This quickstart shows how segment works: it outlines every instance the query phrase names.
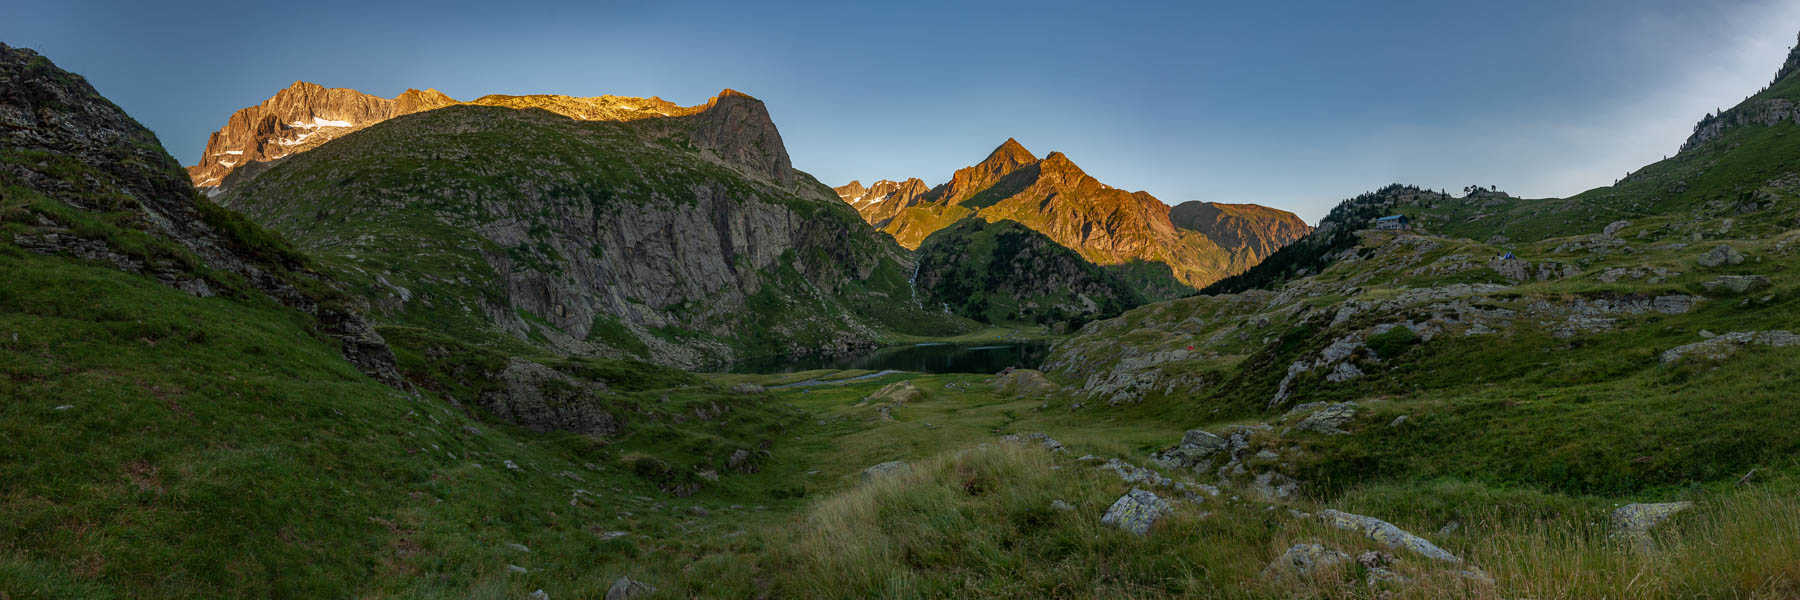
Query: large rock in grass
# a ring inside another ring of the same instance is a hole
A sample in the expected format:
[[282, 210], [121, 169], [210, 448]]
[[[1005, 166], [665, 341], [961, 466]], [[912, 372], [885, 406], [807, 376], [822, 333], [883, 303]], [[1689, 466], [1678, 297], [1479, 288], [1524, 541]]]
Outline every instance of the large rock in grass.
[[1322, 570], [1328, 569], [1347, 563], [1350, 558], [1347, 554], [1318, 544], [1295, 544], [1263, 570], [1261, 574], [1265, 579], [1293, 581], [1311, 578]]
[[902, 405], [908, 402], [924, 398], [924, 392], [913, 384], [910, 379], [889, 384], [881, 388], [866, 398], [863, 402], [888, 402], [895, 405]]
[[1730, 265], [1737, 265], [1743, 263], [1745, 258], [1742, 254], [1730, 245], [1721, 244], [1697, 258], [1696, 262], [1701, 266], [1711, 268]]
[[1060, 391], [1061, 387], [1050, 381], [1041, 371], [1027, 369], [1009, 369], [996, 377], [992, 388], [999, 394], [1015, 397], [1040, 397]]
[[1333, 435], [1340, 435], [1349, 433], [1342, 428], [1353, 419], [1357, 410], [1357, 405], [1353, 402], [1343, 402], [1329, 405], [1313, 413], [1297, 424], [1295, 429]]
[[1771, 284], [1769, 279], [1765, 276], [1759, 275], [1724, 275], [1702, 284], [1704, 288], [1710, 291], [1719, 291], [1737, 294], [1743, 294], [1768, 288]]
[[1691, 509], [1695, 505], [1692, 501], [1665, 503], [1634, 503], [1616, 509], [1610, 517], [1614, 537], [1631, 541], [1643, 548], [1650, 548], [1649, 531], [1677, 513]]
[[1137, 535], [1146, 535], [1155, 523], [1163, 517], [1173, 512], [1172, 505], [1149, 491], [1134, 488], [1116, 501], [1101, 518], [1101, 523], [1114, 526]]
[[889, 476], [907, 473], [911, 470], [910, 465], [903, 461], [890, 461], [870, 466], [861, 473], [861, 479], [865, 483]]
[[604, 600], [631, 600], [649, 595], [655, 592], [656, 588], [650, 584], [633, 580], [628, 577], [621, 577], [609, 587]]
[[1170, 469], [1191, 469], [1197, 472], [1210, 464], [1211, 458], [1228, 448], [1226, 439], [1206, 431], [1196, 429], [1187, 431], [1180, 443], [1176, 446], [1151, 455], [1150, 459], [1152, 463]]
[[1393, 549], [1405, 549], [1430, 559], [1446, 562], [1460, 564], [1462, 559], [1438, 547], [1429, 541], [1382, 520], [1371, 517], [1329, 509], [1320, 512], [1319, 517], [1337, 528], [1362, 532], [1368, 537]]

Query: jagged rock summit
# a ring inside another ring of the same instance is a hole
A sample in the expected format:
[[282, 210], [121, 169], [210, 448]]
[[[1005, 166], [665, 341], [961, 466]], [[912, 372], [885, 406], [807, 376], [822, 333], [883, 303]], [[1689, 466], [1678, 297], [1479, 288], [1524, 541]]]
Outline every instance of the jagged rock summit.
[[186, 170], [195, 187], [219, 187], [237, 169], [253, 163], [270, 161], [313, 148], [345, 134], [394, 117], [455, 104], [454, 99], [434, 89], [423, 90], [409, 89], [391, 100], [345, 88], [328, 88], [308, 82], [297, 81], [258, 105], [238, 110], [229, 117], [225, 126], [211, 135], [200, 161]]
[[1311, 228], [1293, 214], [1266, 207], [1190, 202], [1172, 216], [1172, 208], [1145, 192], [1127, 192], [1094, 179], [1065, 154], [1054, 151], [1041, 159], [1010, 137], [978, 164], [957, 170], [949, 181], [927, 190], [918, 178], [897, 182], [883, 180], [866, 187], [857, 180], [834, 190], [870, 224], [887, 233], [908, 248], [918, 248], [929, 235], [971, 215], [988, 221], [1013, 220], [1044, 234], [1096, 264], [1132, 271], [1128, 278], [1138, 280], [1142, 288], [1191, 290], [1247, 269], [1278, 248], [1306, 234]]

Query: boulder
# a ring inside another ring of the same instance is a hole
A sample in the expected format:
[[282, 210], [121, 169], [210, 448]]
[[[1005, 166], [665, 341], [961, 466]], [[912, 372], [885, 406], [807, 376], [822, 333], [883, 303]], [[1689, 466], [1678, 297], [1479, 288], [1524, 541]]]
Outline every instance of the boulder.
[[1340, 435], [1349, 433], [1342, 428], [1353, 419], [1357, 410], [1357, 405], [1352, 401], [1332, 404], [1314, 413], [1298, 423], [1294, 428], [1304, 431], [1310, 431], [1332, 435]]
[[1016, 397], [1039, 397], [1051, 394], [1061, 390], [1060, 386], [1052, 382], [1040, 371], [1028, 369], [1010, 369], [996, 377], [993, 386], [994, 391], [1001, 394]]
[[1693, 502], [1682, 501], [1666, 503], [1634, 503], [1616, 509], [1610, 517], [1614, 536], [1646, 542], [1651, 529], [1675, 514], [1693, 508]]
[[1711, 268], [1730, 265], [1742, 264], [1745, 258], [1742, 254], [1730, 245], [1721, 244], [1697, 258], [1696, 262], [1701, 266]]
[[864, 470], [861, 475], [862, 481], [866, 483], [874, 480], [892, 475], [902, 474], [910, 472], [910, 465], [903, 461], [890, 461], [871, 466]]
[[747, 395], [760, 394], [766, 391], [764, 387], [760, 385], [752, 383], [739, 383], [731, 387], [731, 391], [736, 394]]
[[1737, 294], [1747, 293], [1764, 289], [1771, 285], [1770, 281], [1766, 276], [1758, 275], [1724, 275], [1716, 278], [1712, 281], [1703, 283], [1704, 287], [1710, 291], [1719, 291]]
[[728, 469], [744, 473], [756, 473], [759, 469], [752, 459], [753, 457], [752, 453], [745, 449], [737, 449], [728, 457], [726, 465]]
[[1629, 222], [1624, 220], [1619, 220], [1608, 224], [1603, 230], [1602, 234], [1611, 237], [1616, 237], [1617, 233], [1629, 225]]
[[1321, 571], [1343, 565], [1351, 559], [1346, 553], [1324, 547], [1319, 544], [1295, 544], [1266, 567], [1261, 573], [1263, 578], [1281, 581], [1293, 581], [1311, 578]]
[[1271, 500], [1285, 500], [1291, 498], [1297, 493], [1300, 482], [1284, 474], [1272, 471], [1266, 471], [1258, 474], [1251, 482], [1251, 489], [1265, 498]]
[[1151, 455], [1150, 459], [1152, 463], [1170, 469], [1200, 469], [1208, 465], [1213, 456], [1226, 449], [1227, 441], [1220, 436], [1201, 430], [1196, 429], [1187, 431], [1181, 442], [1176, 446]]
[[1063, 511], [1067, 512], [1076, 510], [1074, 506], [1061, 499], [1054, 499], [1050, 505], [1053, 510]]
[[1024, 444], [1034, 442], [1038, 443], [1047, 449], [1053, 452], [1062, 452], [1066, 451], [1064, 446], [1060, 442], [1041, 432], [1022, 435], [1012, 434], [1001, 437], [1001, 442]]
[[866, 398], [865, 402], [887, 401], [895, 405], [900, 405], [923, 398], [925, 393], [913, 384], [909, 379], [889, 384], [881, 388]]
[[656, 588], [650, 584], [633, 580], [628, 577], [619, 577], [609, 588], [605, 596], [605, 600], [629, 600], [645, 596], [655, 592]]
[[1151, 492], [1135, 488], [1115, 501], [1101, 519], [1101, 524], [1114, 526], [1137, 535], [1146, 535], [1155, 523], [1163, 517], [1173, 512], [1171, 505]]
[[1652, 301], [1652, 309], [1662, 314], [1684, 314], [1691, 311], [1699, 302], [1703, 298], [1687, 295], [1666, 295], [1655, 297]]
[[1427, 540], [1379, 519], [1330, 509], [1319, 512], [1319, 516], [1329, 524], [1342, 529], [1359, 531], [1371, 539], [1381, 543], [1392, 549], [1405, 549], [1430, 559], [1446, 562], [1460, 564], [1462, 560]]
[[1103, 470], [1110, 470], [1119, 476], [1124, 482], [1132, 484], [1142, 484], [1156, 486], [1168, 486], [1173, 484], [1172, 480], [1151, 469], [1136, 466], [1122, 460], [1115, 458], [1110, 460], [1098, 467]]

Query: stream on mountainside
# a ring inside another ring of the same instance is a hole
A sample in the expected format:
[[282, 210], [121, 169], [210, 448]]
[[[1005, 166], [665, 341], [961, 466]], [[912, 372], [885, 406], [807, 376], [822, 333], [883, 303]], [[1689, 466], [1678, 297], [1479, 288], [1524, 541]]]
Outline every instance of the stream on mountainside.
[[782, 373], [821, 369], [850, 370], [891, 370], [930, 373], [993, 373], [1009, 368], [1037, 368], [1047, 356], [1050, 344], [1046, 342], [992, 342], [973, 344], [951, 343], [927, 343], [878, 349], [858, 355], [837, 357], [762, 357], [743, 360], [731, 365], [728, 373]]

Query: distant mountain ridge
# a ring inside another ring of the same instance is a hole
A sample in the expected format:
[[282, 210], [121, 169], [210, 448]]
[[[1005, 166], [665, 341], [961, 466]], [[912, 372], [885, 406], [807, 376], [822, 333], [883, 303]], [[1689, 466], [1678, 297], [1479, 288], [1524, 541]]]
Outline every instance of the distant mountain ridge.
[[264, 102], [234, 112], [223, 127], [209, 136], [207, 146], [198, 163], [185, 168], [195, 187], [217, 187], [236, 169], [255, 162], [266, 162], [314, 148], [332, 139], [394, 117], [454, 104], [454, 99], [432, 88], [424, 91], [410, 89], [391, 99], [342, 88], [329, 88], [301, 81], [296, 81]]
[[904, 247], [916, 249], [931, 234], [972, 215], [990, 222], [1010, 219], [1041, 233], [1098, 265], [1119, 268], [1142, 263], [1160, 263], [1168, 268], [1168, 278], [1182, 287], [1194, 289], [1247, 269], [1278, 248], [1304, 235], [1311, 229], [1295, 215], [1267, 207], [1190, 202], [1172, 219], [1171, 208], [1146, 192], [1131, 192], [1109, 186], [1090, 176], [1063, 153], [1054, 151], [1040, 160], [1015, 139], [1007, 139], [978, 164], [957, 170], [949, 181], [926, 190], [923, 182], [915, 178], [903, 182], [879, 181], [868, 187], [856, 180], [834, 190], [870, 224], [894, 237]]
[[226, 187], [241, 182], [232, 173], [256, 174], [269, 162], [319, 147], [326, 142], [386, 120], [418, 112], [459, 105], [492, 106], [519, 109], [541, 109], [577, 120], [623, 122], [654, 118], [684, 117], [713, 112], [712, 127], [696, 131], [693, 141], [738, 166], [748, 166], [750, 171], [792, 184], [792, 166], [778, 136], [771, 140], [772, 130], [755, 124], [755, 115], [746, 115], [740, 105], [720, 100], [748, 96], [728, 88], [702, 105], [684, 107], [657, 97], [645, 98], [605, 95], [590, 98], [547, 94], [527, 95], [487, 95], [464, 103], [433, 89], [408, 89], [391, 100], [347, 88], [329, 88], [299, 80], [262, 103], [233, 112], [224, 127], [210, 135], [200, 161], [186, 170], [194, 185], [203, 189]]

